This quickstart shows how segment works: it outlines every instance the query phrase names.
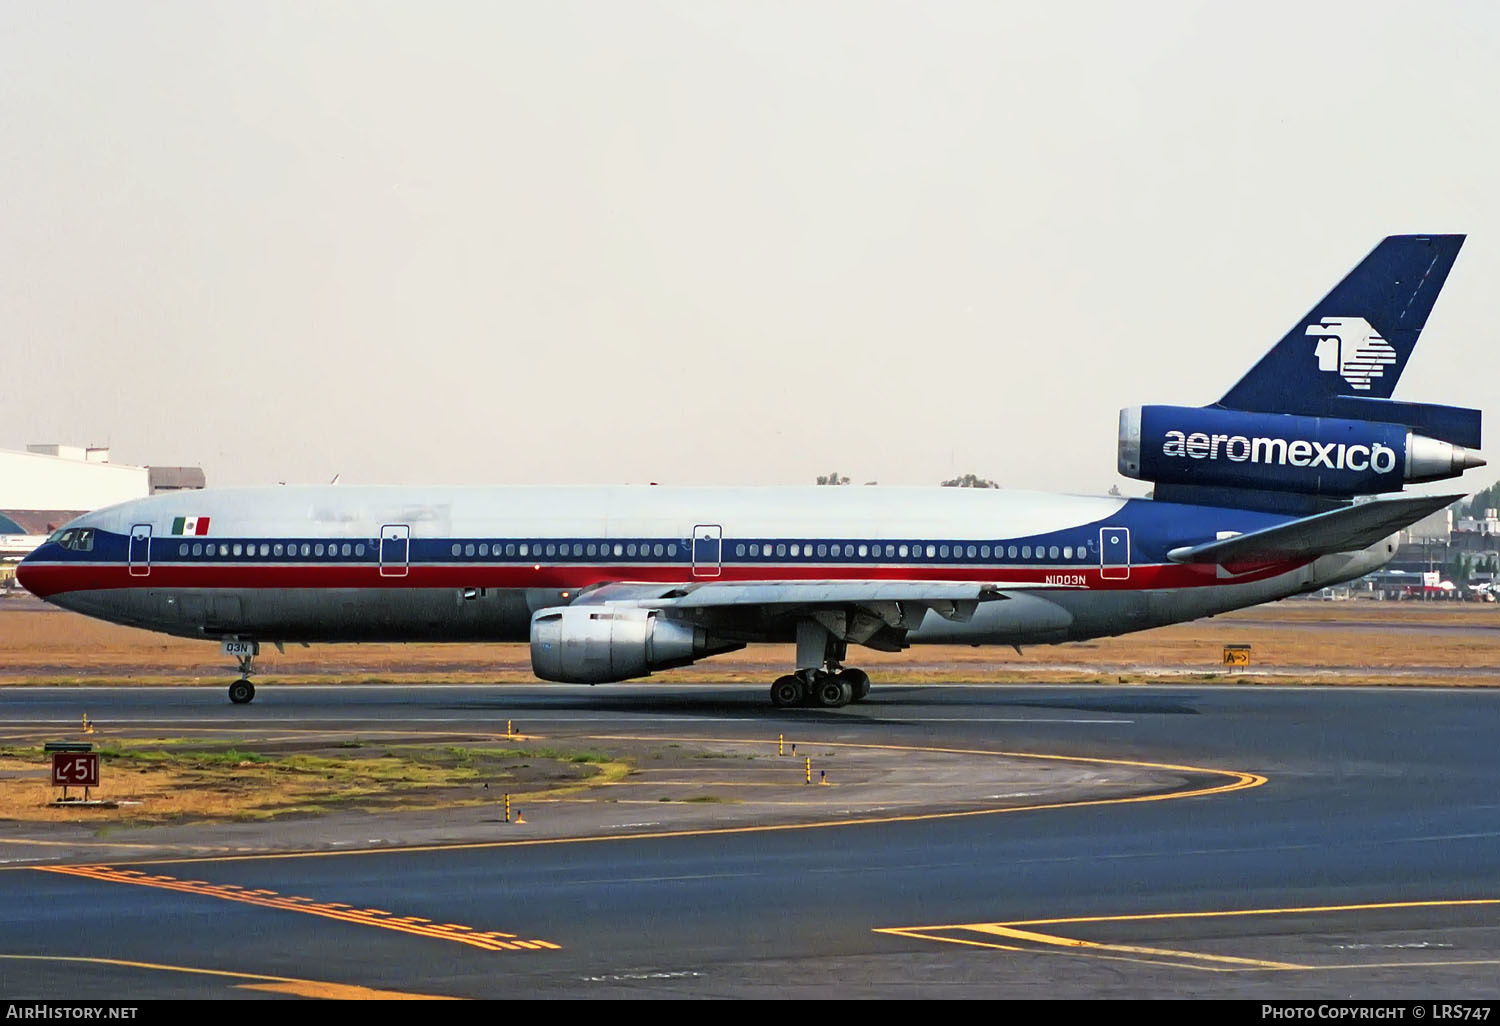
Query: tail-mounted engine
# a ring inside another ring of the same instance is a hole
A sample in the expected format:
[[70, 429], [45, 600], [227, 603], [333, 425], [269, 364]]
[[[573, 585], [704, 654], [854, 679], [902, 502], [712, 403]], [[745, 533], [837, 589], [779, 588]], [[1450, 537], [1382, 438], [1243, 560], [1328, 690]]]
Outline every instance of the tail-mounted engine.
[[1418, 434], [1402, 424], [1280, 414], [1255, 413], [1211, 407], [1144, 406], [1121, 410], [1118, 458], [1120, 472], [1128, 477], [1164, 484], [1279, 491], [1338, 499], [1401, 490], [1403, 484], [1452, 478], [1486, 462], [1470, 448]]

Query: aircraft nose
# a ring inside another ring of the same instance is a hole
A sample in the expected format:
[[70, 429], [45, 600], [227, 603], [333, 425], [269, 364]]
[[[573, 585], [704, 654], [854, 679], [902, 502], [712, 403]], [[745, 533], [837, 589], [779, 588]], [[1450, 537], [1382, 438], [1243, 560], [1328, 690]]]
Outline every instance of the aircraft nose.
[[35, 590], [28, 581], [34, 570], [34, 560], [35, 552], [24, 557], [17, 566], [16, 575], [17, 582], [28, 591], [35, 594]]

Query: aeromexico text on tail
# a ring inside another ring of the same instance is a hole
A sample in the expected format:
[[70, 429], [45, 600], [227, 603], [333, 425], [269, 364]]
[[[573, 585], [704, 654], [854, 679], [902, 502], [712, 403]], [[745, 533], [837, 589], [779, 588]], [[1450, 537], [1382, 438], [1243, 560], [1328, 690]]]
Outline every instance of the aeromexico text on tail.
[[1154, 500], [965, 489], [579, 487], [575, 488], [283, 487], [177, 492], [110, 507], [76, 519], [22, 562], [20, 582], [51, 603], [104, 619], [188, 637], [214, 639], [240, 663], [230, 700], [250, 702], [253, 661], [262, 643], [389, 641], [529, 641], [534, 671], [546, 680], [590, 684], [637, 678], [761, 641], [791, 645], [788, 672], [770, 686], [773, 704], [838, 706], [867, 697], [870, 677], [845, 663], [852, 645], [894, 652], [916, 643], [1044, 644], [1114, 635], [1210, 615], [1348, 581], [1380, 568], [1395, 553], [1394, 533], [1458, 496], [1355, 498], [1400, 491], [1404, 483], [1456, 477], [1479, 464], [1480, 412], [1390, 399], [1462, 243], [1462, 236], [1387, 237], [1220, 400], [1206, 407], [1146, 406], [1121, 412], [1120, 471], [1155, 484]]

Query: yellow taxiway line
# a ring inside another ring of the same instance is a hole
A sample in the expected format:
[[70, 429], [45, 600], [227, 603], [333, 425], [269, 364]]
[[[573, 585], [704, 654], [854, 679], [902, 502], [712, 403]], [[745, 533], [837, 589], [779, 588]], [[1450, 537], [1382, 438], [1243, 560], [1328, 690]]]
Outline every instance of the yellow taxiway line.
[[103, 865], [32, 867], [39, 871], [87, 878], [107, 882], [151, 887], [258, 906], [302, 913], [363, 925], [399, 931], [419, 936], [456, 942], [492, 951], [557, 950], [561, 945], [538, 939], [523, 939], [514, 934], [491, 931], [481, 932], [456, 924], [435, 924], [425, 918], [413, 916], [399, 917], [380, 909], [356, 909], [344, 903], [318, 902], [303, 896], [284, 896], [266, 889], [249, 890], [235, 884], [214, 884], [200, 880], [185, 880], [163, 875], [155, 875]]
[[[1315, 965], [1289, 963], [1126, 944], [1094, 942], [1020, 927], [1052, 926], [1287, 915], [1304, 915], [1410, 909], [1500, 906], [1500, 899], [1434, 899], [1416, 901], [1179, 912], [1067, 917], [1027, 920], [878, 928], [873, 932], [924, 940], [1039, 954], [1071, 954], [1210, 971], [1323, 971], [1383, 968], [1406, 968], [1500, 964], [1500, 960], [1442, 961]], [[949, 935], [960, 931], [1013, 941], [1008, 945]], [[1015, 942], [1043, 947], [1018, 947]]]
[[380, 990], [361, 986], [275, 976], [96, 957], [6, 954], [0, 953], [0, 960], [51, 962], [100, 965], [220, 977], [253, 982], [235, 984], [236, 989], [266, 991], [306, 997], [348, 1000], [374, 999], [383, 1000], [460, 1000], [447, 996]]

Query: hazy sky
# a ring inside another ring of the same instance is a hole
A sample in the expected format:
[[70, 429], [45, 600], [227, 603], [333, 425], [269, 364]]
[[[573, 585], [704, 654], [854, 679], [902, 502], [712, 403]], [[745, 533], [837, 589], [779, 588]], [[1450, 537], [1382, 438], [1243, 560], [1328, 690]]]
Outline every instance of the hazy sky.
[[1500, 431], [1500, 352], [1490, 318], [1500, 261], [1500, 6], [1490, 3], [1319, 3], [679, 2], [286, 3], [0, 2], [0, 448], [45, 441], [112, 445], [118, 461], [203, 465], [212, 484], [318, 481], [523, 483], [806, 483], [834, 468], [861, 482], [928, 483], [971, 470], [1011, 487], [1100, 492], [1116, 480], [1116, 415], [1124, 404], [1213, 402], [1384, 234], [1465, 231], [1470, 236], [1396, 397], [1480, 407]]

